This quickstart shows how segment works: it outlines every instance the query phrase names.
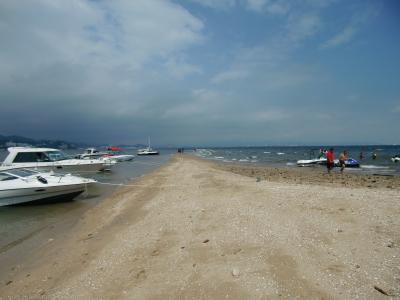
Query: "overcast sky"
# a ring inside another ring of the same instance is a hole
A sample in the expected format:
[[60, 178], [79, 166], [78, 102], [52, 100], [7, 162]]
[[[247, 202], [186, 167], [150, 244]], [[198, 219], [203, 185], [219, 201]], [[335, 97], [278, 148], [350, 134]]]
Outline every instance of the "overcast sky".
[[1, 0], [0, 8], [0, 134], [106, 144], [145, 143], [150, 135], [154, 145], [232, 146], [257, 145], [400, 143], [400, 1], [298, 0], [117, 0], [110, 1], [69, 0]]

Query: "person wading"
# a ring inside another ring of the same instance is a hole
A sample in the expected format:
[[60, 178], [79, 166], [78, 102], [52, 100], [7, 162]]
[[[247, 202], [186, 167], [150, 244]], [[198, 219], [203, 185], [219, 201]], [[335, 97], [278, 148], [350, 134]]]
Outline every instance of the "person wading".
[[347, 153], [348, 152], [344, 151], [339, 155], [339, 161], [340, 171], [342, 174], [345, 168], [345, 162]]
[[333, 168], [334, 164], [334, 157], [333, 148], [330, 148], [328, 152], [326, 153], [327, 163], [327, 168], [329, 174]]

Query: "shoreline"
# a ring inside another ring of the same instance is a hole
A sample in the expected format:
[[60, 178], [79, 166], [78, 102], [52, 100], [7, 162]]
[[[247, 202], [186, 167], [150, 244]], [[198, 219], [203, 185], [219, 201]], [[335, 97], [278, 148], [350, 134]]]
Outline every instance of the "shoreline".
[[97, 205], [84, 213], [69, 231], [54, 237], [36, 249], [35, 255], [2, 272], [0, 286], [0, 298], [43, 298], [47, 299], [88, 298], [164, 299], [185, 298], [233, 299], [254, 298], [290, 298], [296, 296], [303, 298], [351, 299], [355, 297], [370, 298], [385, 297], [378, 289], [394, 296], [399, 296], [399, 257], [400, 207], [397, 180], [390, 189], [386, 180], [373, 182], [356, 180], [351, 176], [346, 178], [351, 184], [345, 186], [337, 175], [327, 180], [321, 175], [307, 181], [307, 175], [290, 174], [278, 169], [254, 169], [220, 165], [187, 155], [174, 155], [167, 164], [135, 181], [136, 186], [121, 188]]

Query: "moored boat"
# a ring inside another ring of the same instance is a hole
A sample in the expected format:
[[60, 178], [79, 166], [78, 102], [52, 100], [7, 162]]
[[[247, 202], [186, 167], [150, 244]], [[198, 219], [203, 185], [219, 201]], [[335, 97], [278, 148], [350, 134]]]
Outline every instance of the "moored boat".
[[51, 170], [59, 172], [96, 172], [106, 170], [112, 167], [113, 163], [98, 159], [71, 159], [61, 151], [57, 149], [49, 148], [16, 147], [11, 147], [7, 149], [9, 153], [8, 155], [0, 167], [0, 171], [5, 169], [14, 168], [38, 168], [47, 170]]
[[95, 180], [71, 175], [72, 174], [56, 174], [52, 172], [42, 172], [25, 169], [8, 169], [0, 172], [0, 206], [12, 205], [26, 203], [47, 203], [72, 200], [87, 189], [87, 186], [96, 182]]
[[137, 155], [143, 156], [146, 155], [159, 155], [159, 151], [155, 150], [152, 149], [150, 145], [150, 136], [148, 139], [148, 147], [146, 148], [140, 149], [137, 151]]

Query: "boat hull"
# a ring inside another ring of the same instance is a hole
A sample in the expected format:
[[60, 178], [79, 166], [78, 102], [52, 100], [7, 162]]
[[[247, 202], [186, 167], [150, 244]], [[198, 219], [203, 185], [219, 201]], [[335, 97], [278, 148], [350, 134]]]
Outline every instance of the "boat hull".
[[18, 189], [14, 189], [4, 190], [0, 191], [0, 206], [4, 206], [21, 204], [30, 203], [28, 204], [39, 203], [48, 203], [64, 201], [69, 201], [85, 191], [86, 187], [86, 184], [74, 184], [76, 185], [62, 186], [40, 186], [28, 188]]
[[137, 153], [137, 155], [141, 156], [145, 156], [148, 155], [146, 156], [153, 155], [159, 155], [159, 152], [148, 152], [144, 153]]
[[48, 163], [40, 163], [42, 162], [34, 163], [14, 163], [10, 165], [0, 167], [0, 171], [5, 170], [12, 168], [38, 169], [64, 173], [67, 172], [77, 173], [96, 172], [102, 171], [111, 167], [110, 165], [103, 162], [85, 163], [85, 160], [82, 160], [82, 163], [74, 164], [70, 164]]

